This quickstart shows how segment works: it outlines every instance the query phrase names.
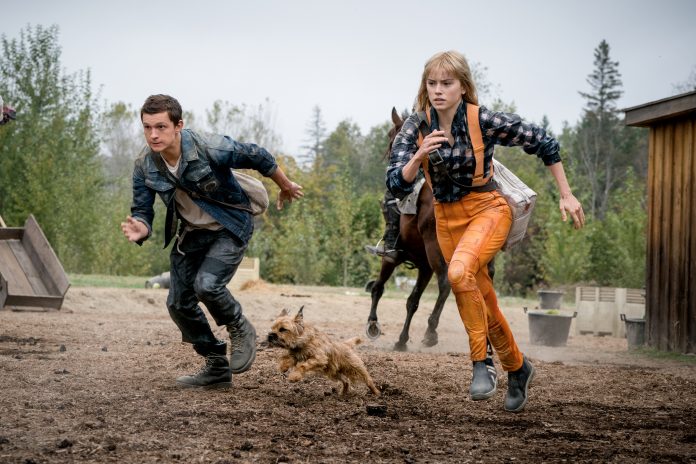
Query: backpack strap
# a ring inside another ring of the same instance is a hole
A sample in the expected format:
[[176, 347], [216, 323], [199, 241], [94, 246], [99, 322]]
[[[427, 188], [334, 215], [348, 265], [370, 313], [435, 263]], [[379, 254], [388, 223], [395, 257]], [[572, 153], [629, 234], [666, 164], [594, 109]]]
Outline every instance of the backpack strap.
[[[417, 112], [417, 115], [419, 124], [418, 129], [419, 131], [417, 145], [419, 148], [422, 145], [424, 137], [430, 133], [430, 117], [429, 112], [423, 111]], [[429, 161], [431, 154], [428, 154], [428, 156], [423, 158], [422, 163], [422, 167], [428, 186], [432, 189], [432, 184], [430, 176], [428, 167]], [[438, 165], [434, 163], [433, 169], [437, 171]]]
[[468, 131], [471, 141], [475, 159], [475, 171], [472, 186], [479, 186], [487, 184], [492, 177], [493, 173], [492, 165], [488, 176], [484, 177], [484, 146], [482, 134], [480, 126], [479, 115], [479, 106], [470, 103], [466, 103], [467, 117], [467, 125]]
[[[232, 204], [223, 202], [192, 190], [187, 187], [165, 167], [164, 161], [159, 154], [151, 151], [150, 156], [158, 170], [161, 174], [168, 178], [168, 180], [174, 184], [176, 188], [183, 190], [193, 199], [201, 199], [218, 205], [224, 207], [238, 209], [252, 213], [251, 207], [241, 204]], [[206, 162], [208, 162], [208, 155], [206, 150]]]

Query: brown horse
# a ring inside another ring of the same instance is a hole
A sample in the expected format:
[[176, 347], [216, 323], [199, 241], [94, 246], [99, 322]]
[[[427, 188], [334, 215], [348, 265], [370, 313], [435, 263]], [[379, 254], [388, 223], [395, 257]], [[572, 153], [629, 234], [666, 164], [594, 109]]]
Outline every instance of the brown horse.
[[[385, 284], [398, 266], [406, 262], [411, 263], [418, 269], [416, 284], [408, 298], [406, 306], [407, 312], [403, 328], [398, 340], [393, 349], [400, 351], [406, 351], [411, 321], [418, 308], [420, 299], [433, 274], [437, 276], [438, 296], [432, 312], [428, 320], [428, 326], [422, 343], [426, 346], [433, 346], [438, 343], [437, 328], [442, 310], [451, 290], [447, 275], [447, 266], [437, 242], [432, 192], [426, 183], [420, 191], [417, 201], [417, 213], [413, 215], [402, 214], [400, 218], [400, 227], [399, 246], [405, 252], [400, 255], [405, 257], [395, 262], [390, 262], [383, 259], [378, 279], [368, 282], [365, 289], [371, 292], [372, 303], [366, 331], [367, 335], [370, 339], [376, 339], [382, 334], [377, 315], [377, 305], [383, 294]], [[390, 153], [393, 141], [404, 123], [394, 107], [392, 113], [393, 128], [389, 132], [390, 140], [386, 156]]]

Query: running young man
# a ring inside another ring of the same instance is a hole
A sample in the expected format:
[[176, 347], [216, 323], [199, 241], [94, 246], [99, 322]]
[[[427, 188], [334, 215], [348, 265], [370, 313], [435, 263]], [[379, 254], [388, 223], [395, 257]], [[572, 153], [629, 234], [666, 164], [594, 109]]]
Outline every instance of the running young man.
[[[253, 218], [249, 211], [249, 199], [232, 174], [231, 168], [254, 169], [273, 180], [280, 188], [276, 207], [281, 210], [285, 201], [291, 202], [303, 196], [302, 187], [289, 180], [268, 151], [254, 144], [237, 142], [228, 136], [201, 134], [184, 128], [181, 106], [175, 98], [167, 95], [153, 95], [147, 98], [141, 109], [141, 119], [147, 145], [136, 160], [133, 175], [133, 199], [131, 214], [120, 227], [129, 241], [141, 244], [152, 235], [155, 196], [159, 195], [167, 207], [164, 243], [165, 247], [176, 237], [170, 254], [171, 278], [167, 306], [171, 317], [181, 331], [183, 342], [191, 343], [195, 351], [206, 359], [205, 365], [198, 373], [177, 378], [179, 384], [193, 387], [230, 386], [232, 374], [245, 373], [251, 366], [256, 356], [256, 332], [249, 320], [243, 315], [241, 306], [227, 288], [241, 261], [253, 231]], [[226, 326], [230, 336], [231, 354], [228, 362], [226, 343], [216, 338], [205, 315], [198, 305], [203, 302], [218, 326]]]

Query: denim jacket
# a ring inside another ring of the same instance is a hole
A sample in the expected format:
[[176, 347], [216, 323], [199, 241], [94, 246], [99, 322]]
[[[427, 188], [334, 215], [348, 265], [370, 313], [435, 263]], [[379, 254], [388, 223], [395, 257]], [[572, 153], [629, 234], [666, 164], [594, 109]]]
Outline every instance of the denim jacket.
[[[184, 128], [181, 132], [181, 160], [179, 181], [185, 189], [227, 204], [236, 204], [249, 205], [249, 200], [230, 171], [231, 168], [248, 169], [255, 169], [265, 176], [271, 176], [277, 168], [276, 161], [268, 151], [254, 144], [238, 142], [226, 136], [198, 133]], [[175, 234], [178, 222], [174, 197], [176, 185], [162, 170], [158, 169], [158, 164], [167, 170], [157, 159], [160, 155], [145, 146], [136, 160], [133, 175], [133, 202], [131, 208], [132, 217], [144, 223], [148, 229], [148, 239], [151, 235], [154, 212], [153, 206], [156, 194], [160, 196], [167, 208], [164, 244], [165, 249]], [[248, 243], [253, 231], [253, 220], [251, 214], [243, 210], [219, 205], [201, 198], [193, 198], [194, 202], [203, 210], [210, 215], [244, 244]]]

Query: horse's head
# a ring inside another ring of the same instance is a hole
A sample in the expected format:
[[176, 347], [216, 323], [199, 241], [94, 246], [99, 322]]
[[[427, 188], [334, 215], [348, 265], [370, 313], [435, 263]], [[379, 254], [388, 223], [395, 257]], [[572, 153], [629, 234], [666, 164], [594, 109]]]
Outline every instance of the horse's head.
[[393, 141], [403, 125], [404, 121], [399, 115], [395, 107], [393, 107], [391, 115], [393, 126], [388, 133], [389, 141], [387, 149], [384, 155], [384, 158], [388, 159], [390, 155], [392, 149]]

